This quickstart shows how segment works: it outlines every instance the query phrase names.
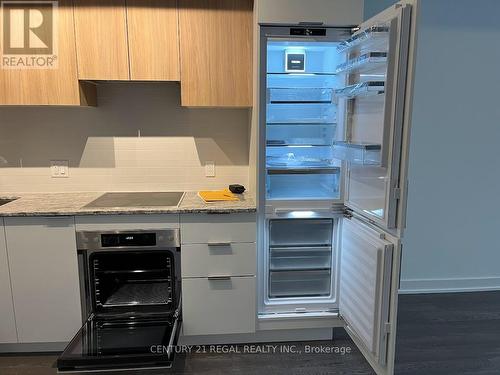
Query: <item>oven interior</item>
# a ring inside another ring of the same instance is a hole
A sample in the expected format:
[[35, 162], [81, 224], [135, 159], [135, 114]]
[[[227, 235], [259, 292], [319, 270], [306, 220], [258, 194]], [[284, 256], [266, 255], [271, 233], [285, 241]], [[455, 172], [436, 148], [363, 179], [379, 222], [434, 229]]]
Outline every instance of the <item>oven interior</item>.
[[140, 251], [100, 252], [91, 253], [89, 257], [90, 279], [94, 312], [98, 314], [105, 313], [127, 312], [145, 310], [152, 312], [171, 311], [175, 310], [175, 260], [171, 251]]

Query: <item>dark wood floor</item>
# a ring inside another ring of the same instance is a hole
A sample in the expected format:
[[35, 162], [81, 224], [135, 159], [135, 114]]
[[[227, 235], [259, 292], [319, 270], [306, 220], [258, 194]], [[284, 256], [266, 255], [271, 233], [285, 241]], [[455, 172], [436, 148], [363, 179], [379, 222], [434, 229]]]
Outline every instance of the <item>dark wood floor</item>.
[[[396, 374], [400, 375], [436, 375], [440, 374], [481, 375], [500, 375], [500, 292], [489, 292], [487, 293], [471, 293], [400, 296]], [[306, 374], [371, 375], [372, 371], [353, 343], [341, 332], [336, 332], [334, 342], [294, 343], [300, 351], [307, 344], [327, 346], [350, 347], [353, 352], [344, 355], [336, 354], [192, 354], [179, 364], [175, 374], [260, 374]], [[57, 355], [2, 355], [0, 359], [0, 375], [40, 375], [55, 374], [56, 370], [52, 367]], [[164, 374], [168, 371], [155, 371], [129, 372], [121, 373], [130, 375], [147, 374]]]

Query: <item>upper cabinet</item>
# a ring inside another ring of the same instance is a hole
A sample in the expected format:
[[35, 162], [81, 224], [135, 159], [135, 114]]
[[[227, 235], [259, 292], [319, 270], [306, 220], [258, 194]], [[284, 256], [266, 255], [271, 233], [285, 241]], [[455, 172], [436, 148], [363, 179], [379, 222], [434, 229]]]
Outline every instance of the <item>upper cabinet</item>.
[[74, 0], [74, 8], [76, 47], [78, 66], [78, 78], [82, 80], [129, 80], [129, 68], [126, 13], [125, 0]]
[[179, 47], [178, 18], [177, 0], [127, 0], [127, 18], [129, 53], [130, 71], [130, 79], [142, 81], [180, 81]]
[[252, 107], [252, 66], [253, 0], [179, 0], [179, 12], [182, 106], [231, 107]]
[[[73, 23], [73, 9], [71, 0], [60, 0], [58, 8], [53, 10], [46, 9], [41, 11], [50, 11], [57, 15], [57, 36], [47, 43], [53, 43], [53, 51], [56, 58], [55, 66], [39, 67], [35, 68], [18, 66], [9, 68], [4, 66], [0, 68], [0, 105], [93, 105], [95, 101], [95, 87], [87, 84], [79, 85], [77, 74], [77, 61], [75, 47], [75, 37]], [[21, 11], [25, 13], [29, 11], [29, 3], [20, 3]], [[10, 13], [3, 16], [15, 17], [15, 10], [12, 14], [10, 9], [5, 6], [2, 11]], [[24, 54], [29, 56], [31, 52], [29, 51]], [[13, 59], [18, 54], [12, 54]], [[18, 7], [17, 14], [21, 14]], [[44, 43], [45, 37], [40, 41]]]

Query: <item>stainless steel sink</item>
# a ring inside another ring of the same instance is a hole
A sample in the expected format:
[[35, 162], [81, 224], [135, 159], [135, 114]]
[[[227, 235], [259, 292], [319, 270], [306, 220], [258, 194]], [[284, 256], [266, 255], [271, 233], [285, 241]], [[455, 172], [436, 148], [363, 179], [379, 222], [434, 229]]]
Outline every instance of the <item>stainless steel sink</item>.
[[18, 198], [0, 198], [0, 206], [2, 206], [11, 202], [15, 201]]

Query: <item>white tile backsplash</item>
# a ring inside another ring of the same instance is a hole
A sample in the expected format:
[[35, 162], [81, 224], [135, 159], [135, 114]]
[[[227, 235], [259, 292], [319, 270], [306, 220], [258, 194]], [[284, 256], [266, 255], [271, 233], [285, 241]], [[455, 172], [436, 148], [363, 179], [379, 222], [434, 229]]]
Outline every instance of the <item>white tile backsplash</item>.
[[[147, 191], [212, 189], [224, 187], [231, 183], [249, 184], [249, 117], [247, 109], [197, 109], [180, 107], [180, 89], [177, 83], [107, 83], [98, 86], [99, 107], [94, 108], [30, 107], [0, 107], [0, 160], [5, 159], [9, 164], [0, 163], [0, 192], [105, 191]], [[50, 160], [70, 160], [70, 177], [66, 179], [54, 179], [50, 177]], [[204, 163], [208, 160], [216, 162], [216, 177], [205, 177]]]

